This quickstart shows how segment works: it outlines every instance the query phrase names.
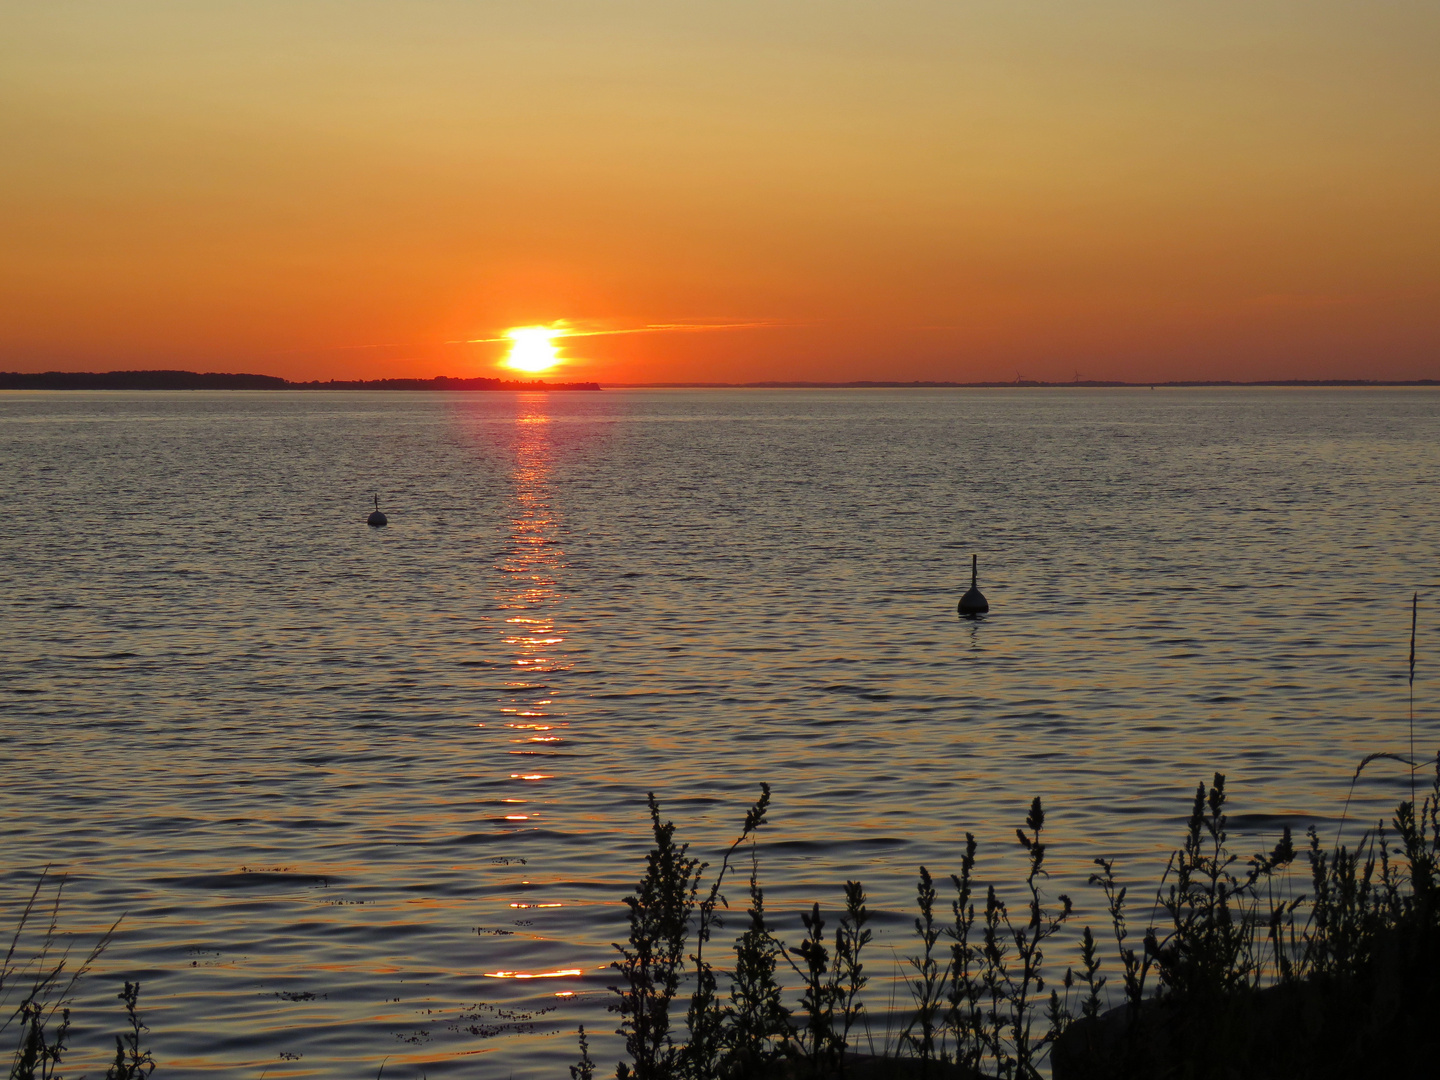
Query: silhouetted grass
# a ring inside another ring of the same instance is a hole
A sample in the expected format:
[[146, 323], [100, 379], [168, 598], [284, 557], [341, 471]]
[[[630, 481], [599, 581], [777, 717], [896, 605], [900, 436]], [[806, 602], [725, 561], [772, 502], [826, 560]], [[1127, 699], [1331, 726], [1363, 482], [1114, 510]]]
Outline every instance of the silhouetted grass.
[[[52, 877], [43, 871], [17, 919], [0, 970], [0, 1038], [12, 1040], [9, 1080], [57, 1080], [71, 1031], [71, 999], [76, 986], [108, 946], [120, 920], [103, 933], [81, 961], [72, 964], [67, 936], [60, 932], [60, 914], [65, 877]], [[156, 1067], [148, 1050], [141, 1049], [141, 1032], [146, 1029], [137, 1012], [140, 984], [126, 982], [119, 998], [124, 1002], [128, 1031], [116, 1037], [116, 1057], [106, 1074], [106, 1080], [145, 1080]]]
[[141, 1032], [149, 1029], [140, 1019], [137, 1010], [140, 984], [126, 981], [119, 997], [124, 1003], [128, 1030], [124, 1034], [115, 1036], [116, 1055], [106, 1074], [106, 1080], [146, 1080], [157, 1067], [149, 1050], [141, 1048]]
[[[615, 1001], [627, 1057], [615, 1075], [638, 1080], [953, 1080], [1036, 1080], [1049, 1067], [1055, 1080], [1130, 1080], [1434, 1075], [1440, 1049], [1440, 760], [1437, 755], [1430, 793], [1398, 804], [1388, 828], [1379, 823], [1350, 848], [1339, 834], [1328, 847], [1313, 827], [1300, 850], [1286, 828], [1271, 849], [1243, 860], [1231, 849], [1225, 776], [1197, 786], [1183, 836], [1146, 903], [1137, 907], [1114, 859], [1097, 858], [1090, 882], [1104, 898], [1111, 946], [1104, 949], [1088, 925], [1078, 934], [1075, 962], [1061, 969], [1050, 956], [1074, 910], [1069, 896], [1046, 896], [1045, 808], [1036, 798], [1015, 838], [1028, 866], [1016, 901], [990, 884], [981, 902], [975, 877], [978, 844], [967, 832], [956, 873], [942, 879], [919, 867], [913, 946], [905, 960], [910, 1005], [897, 1037], [874, 1052], [865, 997], [871, 915], [861, 881], [847, 881], [838, 914], [816, 902], [800, 915], [800, 939], [788, 944], [766, 908], [755, 836], [765, 824], [771, 789], [763, 788], [707, 887], [707, 865], [690, 855], [652, 793], [648, 800], [654, 844], [634, 894], [625, 898], [630, 934], [617, 949]], [[68, 1047], [71, 993], [111, 940], [113, 925], [77, 964], [58, 926], [64, 881], [42, 873], [16, 922], [0, 971], [0, 1036], [11, 1040], [10, 1080], [56, 1080]], [[157, 1065], [143, 1042], [139, 984], [124, 983], [125, 1021], [105, 1080], [149, 1080]], [[751, 844], [746, 919], [723, 968], [714, 955], [735, 854]], [[583, 1030], [573, 1080], [594, 1080], [597, 1069]], [[1396, 756], [1376, 753], [1361, 762], [1356, 779], [1369, 764]], [[1107, 987], [1119, 1000], [1107, 1010]]]
[[1440, 962], [1440, 885], [1436, 876], [1440, 843], [1440, 764], [1432, 788], [1420, 805], [1402, 801], [1392, 818], [1395, 840], [1378, 824], [1352, 851], [1338, 842], [1328, 850], [1312, 828], [1306, 853], [1310, 893], [1284, 900], [1289, 868], [1299, 860], [1287, 831], [1271, 853], [1254, 855], [1241, 871], [1226, 842], [1224, 777], [1198, 792], [1183, 848], [1172, 857], [1155, 906], [1166, 918], [1144, 933], [1143, 951], [1128, 947], [1124, 890], [1116, 886], [1113, 864], [1104, 862], [1097, 877], [1109, 900], [1125, 984], [1126, 1005], [1108, 1014], [1086, 1016], [1062, 1041], [1054, 1067], [1057, 1080], [1163, 1076], [1206, 1078], [1232, 1075], [1239, 1062], [1246, 1077], [1432, 1075], [1440, 1048], [1432, 1018], [1440, 1000], [1435, 978]]
[[[1440, 1049], [1432, 1024], [1440, 996], [1440, 763], [1430, 792], [1420, 804], [1401, 802], [1388, 831], [1377, 825], [1351, 850], [1338, 841], [1328, 849], [1313, 828], [1302, 855], [1286, 828], [1272, 849], [1243, 861], [1230, 848], [1224, 775], [1198, 786], [1180, 847], [1171, 855], [1149, 906], [1137, 916], [1113, 859], [1097, 859], [1091, 882], [1104, 896], [1114, 954], [1108, 961], [1090, 926], [1079, 933], [1076, 963], [1060, 972], [1046, 955], [1074, 911], [1070, 898], [1045, 896], [1044, 808], [1036, 798], [1016, 838], [1029, 863], [1018, 908], [1013, 909], [992, 885], [979, 905], [974, 878], [977, 844], [969, 833], [947, 898], [927, 868], [918, 870], [914, 950], [906, 960], [912, 1008], [898, 1039], [878, 1056], [860, 1053], [853, 1039], [866, 1024], [863, 949], [871, 941], [863, 885], [847, 882], [844, 911], [831, 938], [819, 902], [801, 915], [801, 939], [793, 946], [780, 939], [766, 914], [753, 845], [748, 926], [736, 940], [729, 972], [700, 957], [725, 905], [720, 890], [732, 854], [763, 825], [769, 787], [749, 814], [703, 904], [695, 903], [706, 867], [679, 846], [652, 793], [649, 804], [656, 843], [636, 895], [626, 898], [632, 933], [617, 965], [625, 985], [614, 987], [630, 1060], [616, 1074], [646, 1080], [799, 1080], [810, 1077], [989, 1077], [1034, 1080], [1050, 1062], [1055, 1080], [1390, 1075], [1430, 1075]], [[669, 1025], [669, 1007], [687, 978], [694, 987], [687, 1013], [688, 1041]], [[782, 959], [796, 977], [798, 997], [789, 1009], [776, 974]], [[589, 1079], [595, 1068], [587, 1053], [573, 1075]], [[1292, 895], [1295, 877], [1308, 878], [1309, 893]], [[1106, 985], [1118, 991], [1119, 1005], [1107, 1011]], [[718, 989], [722, 976], [731, 983], [727, 1004]], [[696, 953], [686, 953], [690, 932], [698, 931]]]

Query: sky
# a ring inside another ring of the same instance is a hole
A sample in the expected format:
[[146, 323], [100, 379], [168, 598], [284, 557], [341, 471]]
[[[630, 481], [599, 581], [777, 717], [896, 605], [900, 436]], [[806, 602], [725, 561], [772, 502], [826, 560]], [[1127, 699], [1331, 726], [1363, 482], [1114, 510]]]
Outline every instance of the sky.
[[1440, 5], [1431, 0], [1095, 0], [513, 0], [175, 0], [6, 0], [0, 25], [0, 370], [168, 368], [266, 373], [298, 379], [503, 375], [512, 327], [550, 327], [561, 364], [547, 376], [614, 382], [900, 379], [947, 380], [1438, 378], [1440, 367]]

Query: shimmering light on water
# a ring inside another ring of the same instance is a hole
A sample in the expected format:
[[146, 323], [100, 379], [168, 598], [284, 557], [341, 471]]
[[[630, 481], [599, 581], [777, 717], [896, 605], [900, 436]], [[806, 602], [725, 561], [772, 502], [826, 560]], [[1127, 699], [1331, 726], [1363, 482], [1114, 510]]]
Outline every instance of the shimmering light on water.
[[[92, 932], [126, 911], [122, 932], [79, 1000], [77, 1071], [100, 1061], [117, 1023], [116, 982], [135, 977], [166, 1076], [260, 1076], [397, 1076], [566, 1076], [576, 1023], [608, 1033], [608, 965], [646, 845], [645, 791], [652, 789], [707, 858], [726, 843], [762, 779], [777, 793], [761, 861], [768, 895], [793, 940], [801, 904], [837, 901], [845, 878], [864, 878], [880, 916], [876, 979], [905, 944], [915, 865], [953, 870], [964, 830], [978, 834], [982, 871], [1014, 884], [1013, 832], [1033, 794], [1046, 798], [1055, 881], [1093, 917], [1086, 877], [1094, 854], [1117, 855], [1138, 877], [1176, 837], [1196, 780], [1227, 771], [1244, 848], [1289, 824], [1331, 826], [1356, 762], [1373, 749], [1403, 749], [1409, 592], [1435, 589], [1440, 395], [1430, 391], [670, 392], [573, 395], [0, 394], [4, 649], [0, 654], [0, 762], [6, 903], [12, 905], [46, 863], [69, 872], [65, 920]], [[1380, 772], [1358, 792], [1353, 817], [1375, 819], [1402, 793], [1404, 777]], [[954, 618], [974, 551], [994, 614], [973, 624]], [[1427, 748], [1439, 738], [1430, 697], [1423, 606], [1418, 736]], [[372, 492], [381, 491], [391, 526], [365, 527]], [[614, 1061], [615, 1039], [600, 1035], [596, 1056]]]

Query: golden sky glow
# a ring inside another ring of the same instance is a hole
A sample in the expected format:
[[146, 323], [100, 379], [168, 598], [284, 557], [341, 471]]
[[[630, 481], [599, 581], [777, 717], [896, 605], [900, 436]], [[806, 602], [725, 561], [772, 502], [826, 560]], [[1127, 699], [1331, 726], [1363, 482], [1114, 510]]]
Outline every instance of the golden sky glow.
[[1420, 2], [1065, 0], [731, 0], [727, 3], [441, 0], [75, 1], [0, 5], [0, 208], [0, 369], [163, 367], [253, 371], [305, 378], [496, 374], [512, 347], [507, 328], [567, 324], [565, 376], [606, 381], [902, 378], [906, 379], [1440, 377], [1440, 5]]

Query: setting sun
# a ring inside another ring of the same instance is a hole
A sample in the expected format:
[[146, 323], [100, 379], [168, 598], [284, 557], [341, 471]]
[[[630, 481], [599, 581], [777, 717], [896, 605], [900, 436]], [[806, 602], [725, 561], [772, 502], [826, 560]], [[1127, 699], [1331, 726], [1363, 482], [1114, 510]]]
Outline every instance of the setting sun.
[[543, 373], [563, 362], [553, 341], [561, 331], [541, 326], [512, 328], [504, 335], [513, 342], [510, 351], [501, 366], [517, 371], [533, 374]]

